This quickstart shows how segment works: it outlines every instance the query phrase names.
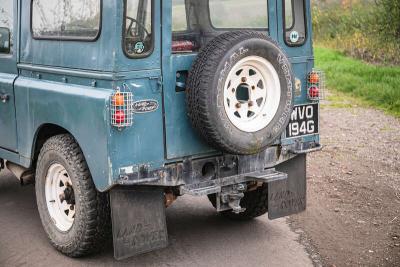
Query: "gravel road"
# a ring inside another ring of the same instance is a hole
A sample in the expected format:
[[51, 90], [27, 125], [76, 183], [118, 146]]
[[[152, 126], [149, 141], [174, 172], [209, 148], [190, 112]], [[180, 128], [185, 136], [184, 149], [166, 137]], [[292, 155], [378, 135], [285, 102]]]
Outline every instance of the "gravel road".
[[303, 237], [310, 240], [313, 245], [318, 248], [324, 266], [400, 266], [400, 120], [373, 109], [357, 107], [351, 101], [346, 100], [339, 105], [347, 108], [334, 108], [328, 103], [322, 108], [321, 127], [322, 143], [326, 146], [322, 151], [311, 155], [308, 159], [308, 203], [307, 212], [291, 217], [292, 225], [295, 229], [299, 228], [304, 232]]

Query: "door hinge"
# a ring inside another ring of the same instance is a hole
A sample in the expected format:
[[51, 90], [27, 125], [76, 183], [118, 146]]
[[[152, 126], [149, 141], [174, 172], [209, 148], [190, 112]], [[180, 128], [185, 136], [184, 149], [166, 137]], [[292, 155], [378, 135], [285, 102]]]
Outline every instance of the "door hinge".
[[4, 94], [0, 95], [0, 100], [2, 103], [6, 103], [10, 98], [10, 95], [8, 94]]
[[152, 91], [159, 92], [160, 92], [162, 88], [163, 84], [163, 80], [162, 76], [158, 76], [156, 77], [152, 77], [148, 78], [151, 80], [155, 80], [157, 83], [157, 87]]

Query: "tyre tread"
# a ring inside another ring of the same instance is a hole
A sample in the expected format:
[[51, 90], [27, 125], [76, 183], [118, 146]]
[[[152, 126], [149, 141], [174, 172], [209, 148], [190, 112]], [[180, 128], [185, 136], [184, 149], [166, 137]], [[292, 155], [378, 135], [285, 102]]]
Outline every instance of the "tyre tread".
[[200, 52], [195, 61], [189, 74], [186, 99], [188, 114], [192, 125], [204, 140], [209, 144], [214, 147], [232, 154], [249, 154], [249, 151], [243, 150], [236, 148], [220, 133], [212, 122], [212, 115], [209, 111], [209, 95], [208, 91], [212, 89], [209, 81], [215, 76], [215, 70], [226, 52], [234, 44], [253, 38], [266, 40], [272, 43], [279, 49], [279, 45], [273, 39], [261, 32], [246, 30], [234, 31], [225, 33], [218, 36], [209, 42]]
[[97, 252], [102, 249], [110, 235], [111, 231], [111, 224], [109, 200], [107, 193], [98, 192], [94, 184], [83, 153], [74, 138], [68, 134], [63, 134], [52, 137], [46, 141], [40, 152], [38, 159], [38, 169], [42, 167], [43, 156], [50, 151], [56, 151], [64, 156], [66, 160], [70, 162], [70, 167], [76, 176], [80, 178], [78, 182], [85, 201], [80, 206], [84, 215], [73, 241], [66, 244], [59, 244], [53, 241], [49, 233], [47, 233], [49, 240], [55, 248], [70, 257], [82, 257]]

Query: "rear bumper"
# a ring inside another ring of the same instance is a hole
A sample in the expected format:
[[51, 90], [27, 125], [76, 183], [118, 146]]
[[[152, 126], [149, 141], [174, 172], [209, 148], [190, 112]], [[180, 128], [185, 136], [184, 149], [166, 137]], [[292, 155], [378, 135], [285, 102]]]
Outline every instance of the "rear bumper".
[[121, 173], [116, 182], [117, 185], [127, 186], [132, 185], [148, 185], [172, 187], [196, 185], [230, 177], [244, 177], [259, 172], [263, 172], [267, 169], [273, 168], [299, 155], [322, 149], [320, 145], [313, 142], [307, 143], [295, 144], [287, 146], [273, 146], [258, 154], [254, 155], [224, 155], [197, 159], [187, 158], [182, 161], [169, 164], [161, 168], [154, 170], [149, 170], [146, 165], [139, 167], [135, 172], [129, 173]]

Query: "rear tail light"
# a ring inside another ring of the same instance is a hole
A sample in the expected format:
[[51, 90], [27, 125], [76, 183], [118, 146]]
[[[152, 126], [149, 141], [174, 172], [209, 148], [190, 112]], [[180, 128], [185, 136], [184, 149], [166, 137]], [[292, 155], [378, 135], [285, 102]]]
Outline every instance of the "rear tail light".
[[307, 93], [308, 99], [313, 100], [311, 101], [316, 101], [324, 99], [325, 87], [325, 79], [324, 72], [316, 69], [314, 69], [308, 74], [307, 81]]
[[310, 98], [318, 98], [320, 97], [319, 88], [314, 86], [312, 87], [310, 87], [309, 90], [308, 94]]
[[113, 100], [112, 100], [115, 106], [118, 107], [123, 107], [125, 105], [125, 101], [123, 93], [122, 95], [118, 90], [113, 96]]
[[111, 120], [111, 124], [119, 129], [126, 127], [132, 126], [133, 122], [133, 94], [129, 91], [127, 86], [125, 84], [122, 91], [119, 87], [111, 96], [110, 101]]

